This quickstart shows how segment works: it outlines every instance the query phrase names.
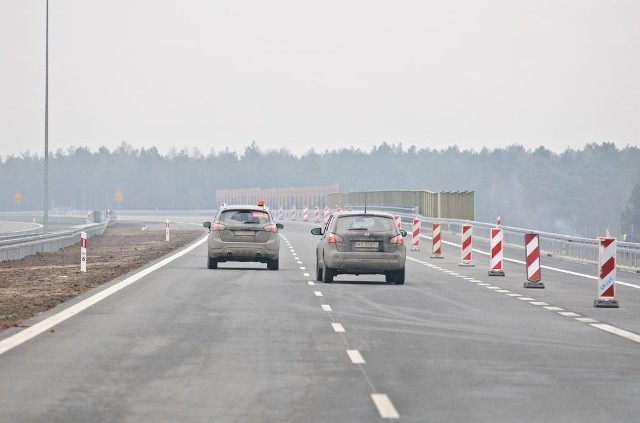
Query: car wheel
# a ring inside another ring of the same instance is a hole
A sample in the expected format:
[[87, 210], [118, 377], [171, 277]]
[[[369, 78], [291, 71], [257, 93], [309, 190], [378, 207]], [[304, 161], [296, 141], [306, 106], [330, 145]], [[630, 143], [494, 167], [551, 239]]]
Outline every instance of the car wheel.
[[324, 283], [332, 283], [335, 275], [335, 271], [334, 270], [327, 267], [326, 266], [323, 270], [323, 279]]
[[319, 264], [317, 260], [316, 267], [316, 281], [322, 281], [323, 279], [323, 269], [319, 267]]
[[279, 270], [279, 259], [270, 259], [267, 264], [267, 268], [270, 270]]
[[208, 269], [217, 269], [217, 260], [209, 256], [208, 258], [207, 265]]
[[396, 271], [393, 277], [393, 279], [394, 283], [399, 285], [404, 284], [405, 280], [405, 270], [403, 267], [403, 269]]

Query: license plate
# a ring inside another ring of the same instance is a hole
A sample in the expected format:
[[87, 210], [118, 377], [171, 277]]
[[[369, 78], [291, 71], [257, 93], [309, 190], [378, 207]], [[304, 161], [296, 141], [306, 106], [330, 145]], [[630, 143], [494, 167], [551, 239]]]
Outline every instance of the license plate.
[[252, 236], [254, 235], [254, 231], [235, 231], [235, 235], [238, 236]]
[[354, 243], [354, 247], [357, 248], [364, 248], [377, 249], [379, 246], [379, 242], [365, 241], [355, 241]]

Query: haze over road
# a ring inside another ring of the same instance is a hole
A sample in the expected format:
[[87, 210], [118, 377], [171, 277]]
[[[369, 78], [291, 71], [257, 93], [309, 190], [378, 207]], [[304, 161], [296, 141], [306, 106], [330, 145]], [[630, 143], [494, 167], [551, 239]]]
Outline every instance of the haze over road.
[[[408, 251], [406, 285], [387, 285], [382, 276], [338, 276], [333, 284], [314, 283], [316, 238], [309, 233], [312, 223], [284, 222], [279, 272], [258, 264], [224, 263], [216, 270], [206, 269], [206, 248], [203, 244], [42, 334], [0, 355], [0, 421], [116, 421], [255, 422], [259, 421], [368, 422], [398, 417], [403, 421], [566, 422], [637, 421], [640, 409], [639, 343], [595, 327], [604, 324], [632, 334], [640, 334], [637, 312], [640, 302], [640, 275], [619, 272], [618, 278], [631, 286], [619, 286], [620, 309], [595, 309], [596, 282], [576, 274], [594, 275], [594, 267], [543, 257], [543, 265], [567, 269], [575, 274], [543, 270], [544, 290], [526, 290], [522, 286], [525, 276], [522, 266], [505, 261], [506, 277], [487, 277], [488, 257], [474, 256], [475, 267], [459, 267], [459, 249], [445, 243], [444, 260], [430, 259], [430, 250]], [[80, 299], [54, 309], [38, 321], [79, 303]], [[506, 250], [505, 257], [521, 259], [522, 252]], [[479, 240], [475, 248], [485, 248]]]

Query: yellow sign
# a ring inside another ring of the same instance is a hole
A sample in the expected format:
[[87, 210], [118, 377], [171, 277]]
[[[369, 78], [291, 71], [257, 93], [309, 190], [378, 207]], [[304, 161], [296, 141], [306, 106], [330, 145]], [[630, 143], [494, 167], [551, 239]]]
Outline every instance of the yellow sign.
[[119, 203], [123, 201], [123, 196], [122, 192], [118, 189], [115, 194], [115, 200], [118, 204]]
[[17, 204], [22, 204], [23, 202], [23, 196], [21, 192], [19, 191], [15, 193], [14, 198], [14, 202]]

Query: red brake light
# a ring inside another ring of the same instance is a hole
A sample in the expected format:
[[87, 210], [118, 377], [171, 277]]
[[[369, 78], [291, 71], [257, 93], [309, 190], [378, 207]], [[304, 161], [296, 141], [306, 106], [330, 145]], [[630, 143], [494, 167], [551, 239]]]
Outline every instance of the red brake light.
[[404, 240], [402, 235], [398, 235], [396, 236], [391, 238], [390, 243], [390, 244], [394, 244], [399, 245], [404, 244]]
[[214, 231], [222, 231], [226, 229], [226, 226], [222, 224], [218, 223], [215, 223], [211, 226], [211, 230]]
[[343, 242], [343, 238], [340, 236], [334, 233], [330, 233], [327, 238], [327, 242], [330, 243], [341, 243]]
[[278, 231], [276, 225], [272, 224], [264, 227], [264, 229], [266, 232], [270, 232], [277, 233]]

